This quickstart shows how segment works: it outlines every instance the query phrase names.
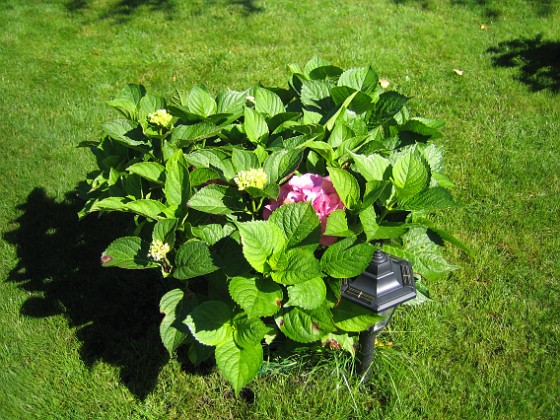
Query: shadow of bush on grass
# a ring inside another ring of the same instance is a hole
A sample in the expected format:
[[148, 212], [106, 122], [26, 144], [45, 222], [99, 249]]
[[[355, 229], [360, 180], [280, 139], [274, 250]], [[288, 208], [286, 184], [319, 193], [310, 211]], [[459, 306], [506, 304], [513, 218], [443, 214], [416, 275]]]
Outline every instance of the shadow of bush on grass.
[[519, 71], [518, 80], [527, 85], [534, 91], [538, 91], [547, 89], [554, 93], [560, 92], [560, 42], [548, 41], [542, 41], [542, 35], [538, 35], [532, 39], [518, 39], [499, 43], [497, 47], [490, 48], [486, 51], [492, 55], [492, 59], [495, 66], [500, 67], [516, 67]]
[[159, 312], [159, 300], [167, 289], [168, 281], [163, 282], [158, 271], [109, 269], [100, 267], [100, 255], [109, 243], [123, 233], [129, 221], [116, 214], [109, 214], [98, 220], [94, 214], [79, 222], [77, 215], [81, 203], [71, 192], [62, 204], [48, 197], [42, 189], [36, 188], [28, 196], [26, 202], [17, 208], [24, 213], [17, 219], [18, 228], [5, 234], [4, 240], [16, 246], [18, 261], [17, 266], [10, 272], [9, 281], [16, 282], [31, 295], [21, 308], [22, 315], [33, 317], [46, 317], [63, 313], [70, 326], [78, 329], [76, 334], [81, 343], [80, 357], [89, 368], [99, 360], [120, 368], [120, 377], [123, 383], [137, 398], [143, 399], [154, 389], [160, 369], [168, 360], [168, 355], [160, 340], [158, 327], [162, 317]]

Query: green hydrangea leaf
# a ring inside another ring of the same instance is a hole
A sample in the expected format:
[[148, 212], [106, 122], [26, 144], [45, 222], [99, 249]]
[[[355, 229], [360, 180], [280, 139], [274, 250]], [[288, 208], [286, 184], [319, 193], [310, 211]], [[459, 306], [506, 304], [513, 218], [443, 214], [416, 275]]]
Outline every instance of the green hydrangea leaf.
[[[315, 55], [306, 63], [303, 70], [303, 74], [308, 76], [315, 70], [319, 68], [327, 66], [331, 66], [330, 62], [317, 55]], [[301, 69], [296, 65], [292, 65], [292, 72], [302, 73]]]
[[148, 93], [142, 97], [139, 103], [140, 110], [147, 116], [149, 114], [161, 109], [165, 109], [166, 105], [165, 99], [160, 96], [155, 95]]
[[216, 347], [215, 355], [217, 366], [224, 376], [231, 384], [237, 396], [243, 387], [248, 383], [258, 374], [263, 358], [263, 351], [260, 343], [250, 346], [244, 348], [237, 345], [232, 337]]
[[277, 225], [283, 231], [286, 238], [288, 247], [293, 247], [297, 245], [302, 246], [310, 246], [311, 251], [317, 247], [321, 234], [319, 219], [315, 211], [309, 202], [300, 202], [298, 203], [286, 204], [279, 207], [271, 214], [269, 221]]
[[245, 132], [248, 138], [251, 142], [256, 144], [263, 143], [269, 132], [268, 130], [268, 126], [264, 117], [257, 111], [255, 109], [246, 107], [244, 111], [244, 126]]
[[162, 219], [164, 214], [165, 214], [169, 208], [162, 203], [158, 201], [150, 199], [140, 199], [126, 203], [124, 207], [128, 211], [150, 218], [156, 220]]
[[194, 339], [189, 348], [187, 355], [191, 363], [195, 366], [197, 366], [203, 362], [207, 360], [212, 356], [214, 352], [214, 348], [210, 346], [207, 346], [195, 340]]
[[127, 118], [133, 120], [135, 120], [139, 117], [137, 112], [139, 103], [141, 99], [146, 93], [144, 86], [136, 84], [127, 84], [119, 93], [116, 98], [108, 102], [108, 105], [116, 109], [120, 112]]
[[187, 203], [188, 207], [207, 213], [224, 215], [247, 210], [243, 197], [239, 191], [234, 188], [216, 184], [211, 184], [201, 189], [193, 195]]
[[127, 168], [127, 171], [138, 175], [145, 179], [159, 184], [163, 184], [165, 179], [165, 167], [160, 164], [156, 162], [140, 162], [132, 165]]
[[355, 177], [345, 170], [337, 168], [327, 168], [334, 187], [338, 194], [341, 200], [347, 208], [351, 210], [356, 208], [358, 206], [360, 198], [360, 187]]
[[254, 269], [261, 273], [267, 272], [269, 268], [267, 261], [272, 254], [279, 251], [284, 248], [286, 240], [282, 231], [276, 224], [268, 221], [252, 221], [237, 224], [241, 237], [241, 241], [245, 258]]
[[277, 94], [267, 89], [261, 87], [257, 87], [255, 94], [255, 107], [256, 111], [260, 113], [269, 117], [273, 117], [278, 114], [285, 112], [285, 107], [280, 98]]
[[378, 101], [375, 105], [370, 117], [369, 126], [374, 127], [384, 124], [395, 116], [404, 106], [409, 99], [405, 96], [393, 91], [388, 91], [379, 95]]
[[328, 247], [321, 259], [321, 267], [327, 274], [335, 278], [348, 278], [357, 276], [365, 270], [372, 258], [374, 251], [374, 247], [366, 243], [358, 242], [357, 237], [350, 237], [338, 241]]
[[166, 177], [164, 189], [165, 196], [168, 204], [174, 206], [178, 207], [176, 217], [181, 218], [185, 215], [187, 201], [190, 197], [190, 190], [189, 169], [182, 150], [179, 150], [171, 156], [166, 163]]
[[383, 250], [388, 253], [411, 262], [415, 272], [419, 273], [425, 278], [429, 280], [435, 280], [442, 279], [448, 272], [458, 268], [445, 260], [441, 251], [441, 247], [432, 242], [427, 233], [425, 228], [415, 228], [408, 231], [402, 238], [403, 243], [402, 247], [390, 245], [384, 245]]
[[313, 252], [308, 249], [299, 247], [286, 250], [281, 250], [277, 258], [269, 262], [273, 269], [271, 276], [273, 280], [280, 284], [289, 285], [305, 282], [321, 275], [320, 265]]
[[165, 348], [167, 349], [170, 355], [189, 337], [189, 330], [184, 322], [189, 313], [194, 309], [198, 302], [195, 295], [189, 297], [185, 297], [184, 292], [180, 289], [173, 289], [165, 294], [160, 301], [160, 311], [165, 315], [160, 325], [160, 336]]
[[321, 277], [317, 277], [310, 280], [287, 287], [289, 299], [285, 306], [297, 306], [301, 308], [311, 310], [319, 307], [325, 302], [327, 290], [326, 287], [325, 282]]
[[209, 122], [205, 121], [189, 125], [180, 125], [174, 128], [171, 135], [172, 144], [179, 148], [187, 146], [192, 143], [208, 138], [212, 137], [220, 133], [223, 128]]
[[115, 266], [128, 269], [134, 269], [155, 268], [160, 266], [149, 257], [148, 258], [149, 244], [138, 237], [129, 236], [119, 238], [112, 242], [103, 253], [101, 258], [102, 266], [107, 267]]
[[208, 224], [190, 228], [193, 234], [204, 242], [211, 246], [215, 244], [235, 231], [234, 227], [230, 225], [212, 224]]
[[333, 236], [342, 237], [354, 236], [354, 232], [349, 229], [345, 211], [341, 209], [333, 211], [328, 217], [324, 234]]
[[260, 164], [259, 160], [257, 156], [254, 152], [247, 151], [239, 149], [234, 149], [232, 155], [232, 162], [234, 166], [236, 172], [242, 171], [246, 171], [252, 169], [260, 168]]
[[357, 90], [368, 93], [378, 88], [379, 79], [377, 73], [370, 67], [361, 67], [359, 68], [355, 68], [349, 69], [343, 72], [338, 80], [338, 86], [347, 86]]
[[314, 310], [307, 310], [296, 307], [291, 307], [283, 310], [275, 316], [275, 320], [281, 331], [289, 338], [295, 341], [303, 343], [309, 343], [318, 340], [325, 335], [335, 330], [336, 328], [331, 318], [330, 313], [326, 308], [321, 308]]
[[424, 190], [428, 185], [430, 177], [429, 165], [420, 155], [415, 148], [406, 152], [399, 156], [392, 169], [392, 181], [396, 188], [398, 198], [407, 198], [417, 194]]
[[201, 276], [212, 272], [218, 269], [219, 267], [215, 265], [212, 255], [207, 244], [201, 241], [195, 239], [191, 239], [183, 244], [181, 246], [177, 251], [175, 258], [175, 269], [173, 272], [173, 277], [183, 280]]
[[380, 155], [378, 154], [374, 154], [367, 156], [351, 153], [352, 158], [353, 158], [359, 173], [368, 181], [383, 181], [385, 178], [385, 172], [389, 165], [389, 161]]
[[453, 199], [450, 192], [446, 189], [441, 187], [432, 187], [434, 188], [429, 188], [419, 194], [401, 200], [397, 203], [399, 208], [411, 211], [416, 210], [430, 211], [438, 209], [442, 209], [454, 207], [458, 207]]
[[214, 99], [203, 85], [193, 86], [190, 92], [187, 102], [187, 106], [190, 112], [203, 117], [207, 117], [211, 115], [216, 113], [217, 109], [217, 105]]
[[177, 227], [178, 221], [177, 219], [162, 219], [157, 222], [154, 226], [152, 237], [153, 240], [158, 240], [163, 242], [169, 244], [170, 248], [173, 248], [175, 241], [175, 231]]
[[263, 168], [269, 180], [269, 183], [277, 183], [289, 174], [295, 171], [301, 162], [303, 155], [302, 151], [294, 149], [282, 149], [284, 150], [275, 151], [266, 158], [263, 164]]
[[120, 144], [133, 149], [146, 153], [149, 151], [145, 136], [143, 134], [138, 124], [129, 120], [120, 119], [103, 124], [103, 129], [105, 133]]
[[229, 90], [231, 91], [219, 93], [216, 99], [217, 103], [217, 112], [223, 114], [242, 115], [246, 101], [247, 95], [248, 95], [247, 91], [241, 91], [243, 92]]
[[244, 312], [236, 316], [234, 320], [233, 329], [234, 333], [233, 333], [235, 342], [242, 348], [250, 348], [260, 343], [265, 336], [270, 330], [260, 318], [253, 317], [249, 318]]
[[408, 131], [419, 134], [425, 136], [433, 136], [439, 134], [439, 129], [445, 125], [445, 121], [441, 120], [430, 119], [418, 117], [413, 117], [407, 121], [401, 126], [399, 128], [400, 131]]
[[238, 276], [232, 278], [229, 284], [229, 291], [232, 298], [240, 307], [246, 311], [249, 317], [261, 317], [274, 315], [278, 311], [282, 304], [283, 294], [281, 286], [269, 279], [257, 277], [246, 277]]
[[202, 303], [195, 307], [186, 318], [185, 322], [196, 340], [205, 345], [210, 346], [216, 346], [226, 341], [232, 334], [232, 329], [231, 325], [232, 317], [231, 309], [223, 302], [214, 300], [210, 300]]
[[378, 314], [369, 309], [345, 299], [341, 299], [339, 305], [332, 309], [334, 323], [339, 328], [345, 331], [352, 332], [358, 332], [363, 331], [382, 319]]

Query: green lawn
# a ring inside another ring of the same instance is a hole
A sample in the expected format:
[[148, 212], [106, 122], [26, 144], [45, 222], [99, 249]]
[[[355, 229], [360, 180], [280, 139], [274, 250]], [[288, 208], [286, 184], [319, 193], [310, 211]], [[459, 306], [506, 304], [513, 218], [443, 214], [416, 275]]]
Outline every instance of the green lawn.
[[[0, 185], [0, 418], [264, 418], [560, 418], [560, 232], [560, 0], [318, 0], [314, 1], [138, 0], [0, 0], [0, 171], [4, 180]], [[227, 383], [210, 364], [195, 371], [181, 352], [170, 361], [160, 341], [158, 304], [165, 282], [150, 275], [99, 268], [99, 255], [120, 229], [119, 219], [90, 217], [78, 223], [73, 191], [95, 164], [88, 150], [75, 148], [79, 142], [96, 138], [112, 112], [105, 104], [127, 83], [143, 83], [150, 91], [168, 95], [203, 81], [213, 93], [228, 87], [239, 89], [261, 82], [269, 87], [285, 83], [288, 63], [304, 63], [316, 53], [343, 68], [372, 64], [394, 89], [411, 97], [411, 113], [448, 120], [441, 143], [446, 147], [448, 175], [457, 182], [453, 192], [462, 207], [432, 216], [474, 250], [472, 257], [450, 247], [447, 259], [461, 267], [445, 280], [429, 284], [434, 301], [418, 307], [400, 307], [388, 331], [379, 338], [388, 345], [377, 350], [371, 382], [360, 388], [349, 374], [349, 359], [342, 354], [322, 352], [301, 355], [269, 366], [237, 400]]]

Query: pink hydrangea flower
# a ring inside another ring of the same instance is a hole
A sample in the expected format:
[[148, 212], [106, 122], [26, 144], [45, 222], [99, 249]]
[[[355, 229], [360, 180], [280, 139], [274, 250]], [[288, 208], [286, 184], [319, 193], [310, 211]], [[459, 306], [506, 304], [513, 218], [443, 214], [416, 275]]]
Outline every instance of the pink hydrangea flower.
[[[269, 204], [265, 205], [263, 212], [263, 218], [266, 220], [275, 209], [284, 204], [309, 201], [311, 203], [321, 223], [323, 233], [326, 227], [327, 217], [335, 210], [345, 208], [332, 183], [329, 177], [324, 177], [314, 174], [305, 174], [300, 176], [294, 176], [286, 183], [281, 186], [279, 195], [277, 200], [271, 200]], [[322, 235], [320, 242], [323, 245], [328, 246], [335, 242], [337, 238], [332, 236]]]

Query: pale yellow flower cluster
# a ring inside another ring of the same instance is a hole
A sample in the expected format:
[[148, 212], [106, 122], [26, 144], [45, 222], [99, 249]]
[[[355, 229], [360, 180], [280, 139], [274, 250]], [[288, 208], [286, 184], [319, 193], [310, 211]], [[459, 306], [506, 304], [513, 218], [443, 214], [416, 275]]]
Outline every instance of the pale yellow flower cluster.
[[163, 127], [168, 127], [171, 123], [173, 116], [167, 112], [168, 111], [164, 109], [160, 109], [150, 114], [149, 113], [148, 118], [150, 123]]
[[170, 247], [168, 243], [164, 243], [160, 240], [155, 240], [151, 243], [149, 251], [149, 256], [156, 261], [161, 261], [166, 258], [166, 254], [170, 251]]
[[256, 169], [250, 169], [246, 171], [240, 171], [234, 179], [235, 183], [238, 185], [238, 189], [242, 191], [247, 188], [252, 187], [262, 189], [266, 186], [268, 182], [268, 178], [266, 174], [262, 168]]

